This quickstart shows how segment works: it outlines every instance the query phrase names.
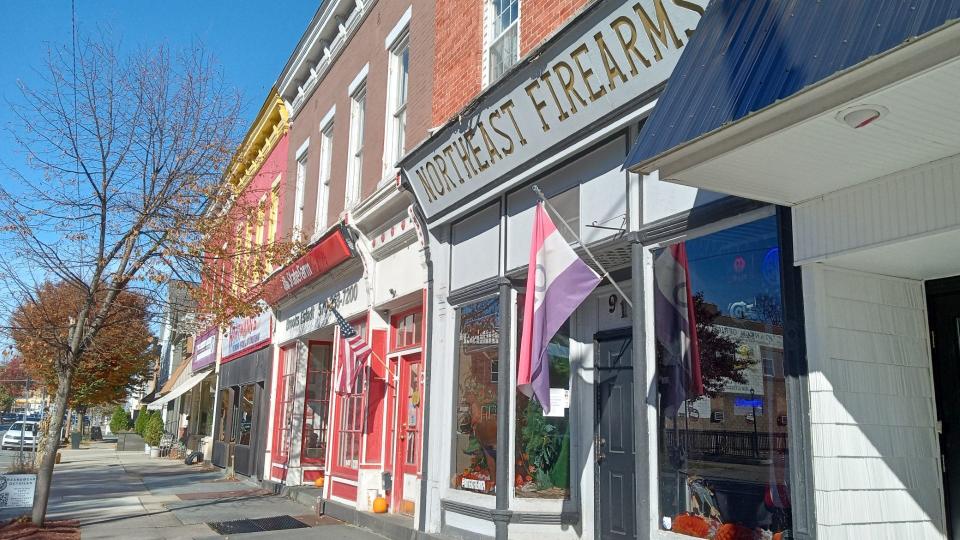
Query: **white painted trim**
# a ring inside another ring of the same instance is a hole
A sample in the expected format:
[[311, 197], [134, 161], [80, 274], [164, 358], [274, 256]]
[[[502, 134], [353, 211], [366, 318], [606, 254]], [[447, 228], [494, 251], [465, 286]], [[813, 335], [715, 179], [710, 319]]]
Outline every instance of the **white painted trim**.
[[308, 137], [295, 152], [295, 160], [300, 161], [304, 154], [305, 154], [309, 147], [310, 142], [310, 138]]
[[318, 131], [321, 132], [325, 131], [330, 125], [333, 122], [336, 111], [336, 105], [334, 104], [325, 114], [320, 121], [318, 125]]
[[412, 5], [407, 7], [407, 8], [395, 25], [388, 34], [384, 42], [385, 49], [392, 49], [400, 37], [402, 33], [406, 32], [408, 28], [412, 13]]
[[366, 63], [357, 74], [349, 85], [348, 88], [348, 95], [353, 96], [356, 92], [359, 87], [365, 82], [369, 71], [369, 63]]

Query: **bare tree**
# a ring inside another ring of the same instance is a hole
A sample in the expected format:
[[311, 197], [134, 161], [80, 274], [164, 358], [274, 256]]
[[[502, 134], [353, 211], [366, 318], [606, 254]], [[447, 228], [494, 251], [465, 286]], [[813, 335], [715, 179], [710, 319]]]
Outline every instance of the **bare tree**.
[[[171, 276], [208, 281], [204, 274], [225, 260], [262, 261], [275, 259], [282, 247], [265, 256], [252, 256], [253, 244], [223, 240], [237, 236], [237, 222], [264, 212], [259, 208], [242, 209], [235, 190], [221, 188], [221, 181], [234, 153], [240, 96], [227, 90], [212, 58], [200, 46], [177, 52], [165, 47], [142, 49], [125, 55], [109, 37], [82, 38], [76, 47], [51, 48], [34, 85], [21, 83], [22, 99], [12, 105], [19, 120], [11, 133], [30, 166], [25, 170], [8, 168], [0, 188], [0, 265], [0, 280], [8, 287], [9, 312], [24, 304], [38, 304], [38, 292], [45, 282], [61, 283], [80, 291], [82, 300], [68, 319], [67, 327], [42, 332], [56, 356], [53, 360], [58, 385], [50, 410], [51, 419], [38, 475], [32, 520], [42, 526], [45, 517], [59, 433], [79, 361], [108, 323], [121, 293], [127, 290], [150, 298], [153, 305], [162, 304], [164, 284]], [[253, 309], [250, 290], [227, 284], [224, 290], [231, 301], [220, 300], [221, 314], [240, 314]]]

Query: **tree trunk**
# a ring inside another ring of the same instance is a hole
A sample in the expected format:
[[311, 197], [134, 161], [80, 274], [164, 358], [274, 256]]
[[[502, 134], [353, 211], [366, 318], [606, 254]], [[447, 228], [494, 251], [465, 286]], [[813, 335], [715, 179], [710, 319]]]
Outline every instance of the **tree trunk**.
[[60, 441], [60, 432], [64, 422], [64, 415], [69, 395], [69, 391], [73, 373], [73, 368], [68, 368], [58, 374], [58, 385], [53, 403], [50, 409], [50, 421], [48, 427], [43, 456], [38, 470], [35, 496], [32, 513], [32, 523], [37, 526], [42, 526], [45, 519], [49, 497], [55, 460]]

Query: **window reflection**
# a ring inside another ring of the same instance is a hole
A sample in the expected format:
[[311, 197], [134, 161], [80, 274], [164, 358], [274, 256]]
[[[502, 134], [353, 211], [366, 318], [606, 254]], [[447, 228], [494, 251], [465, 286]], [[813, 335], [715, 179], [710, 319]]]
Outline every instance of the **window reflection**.
[[701, 538], [765, 538], [792, 527], [789, 495], [787, 409], [783, 362], [783, 314], [780, 285], [778, 239], [775, 219], [770, 217], [665, 248], [654, 253], [655, 313], [659, 402], [659, 488], [662, 528]]

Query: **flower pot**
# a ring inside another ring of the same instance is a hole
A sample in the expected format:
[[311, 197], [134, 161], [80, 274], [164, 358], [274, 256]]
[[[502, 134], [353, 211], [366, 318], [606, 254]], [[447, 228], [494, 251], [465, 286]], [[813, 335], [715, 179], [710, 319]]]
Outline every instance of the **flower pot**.
[[151, 447], [150, 450], [150, 457], [153, 458], [159, 458], [160, 456], [160, 448], [158, 447]]

